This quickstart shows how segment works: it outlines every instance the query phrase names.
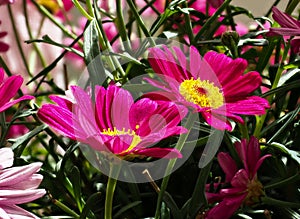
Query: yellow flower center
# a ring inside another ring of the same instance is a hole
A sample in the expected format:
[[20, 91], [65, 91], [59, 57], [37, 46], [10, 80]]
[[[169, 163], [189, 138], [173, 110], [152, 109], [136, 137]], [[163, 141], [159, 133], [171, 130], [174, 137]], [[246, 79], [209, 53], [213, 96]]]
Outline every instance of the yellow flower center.
[[263, 186], [257, 179], [250, 180], [247, 186], [247, 192], [248, 192], [247, 196], [244, 201], [245, 204], [248, 205], [253, 205], [255, 203], [259, 202], [259, 198], [264, 195]]
[[[130, 151], [138, 145], [141, 141], [141, 140], [140, 136], [137, 135], [134, 130], [128, 129], [126, 130], [124, 127], [122, 130], [118, 130], [115, 126], [113, 130], [109, 128], [102, 131], [102, 134], [109, 135], [109, 136], [113, 136], [128, 135], [133, 136], [132, 140], [129, 147], [124, 151], [123, 151], [119, 154], [122, 155], [122, 154]], [[139, 125], [136, 125], [136, 129], [140, 128], [139, 127]]]
[[60, 8], [58, 3], [57, 0], [37, 0], [37, 3], [43, 6], [47, 9], [53, 14], [57, 13], [57, 12]]
[[188, 101], [198, 105], [203, 108], [207, 107], [214, 108], [218, 108], [224, 104], [224, 99], [223, 94], [220, 89], [220, 88], [216, 86], [211, 82], [207, 80], [201, 81], [199, 78], [197, 79], [192, 78], [188, 80], [185, 80], [180, 84], [179, 91], [182, 96]]

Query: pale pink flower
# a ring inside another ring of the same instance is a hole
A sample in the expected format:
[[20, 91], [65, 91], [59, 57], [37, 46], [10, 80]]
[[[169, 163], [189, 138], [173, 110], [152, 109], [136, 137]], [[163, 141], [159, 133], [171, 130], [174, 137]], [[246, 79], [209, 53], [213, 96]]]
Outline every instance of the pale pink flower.
[[12, 167], [13, 163], [13, 158], [14, 154], [10, 148], [1, 148], [0, 151], [0, 212], [1, 218], [6, 219], [20, 219], [18, 218], [26, 219], [39, 218], [34, 215], [18, 206], [16, 205], [27, 203], [39, 198], [45, 195], [46, 191], [43, 189], [37, 189], [43, 179], [42, 175], [38, 174], [37, 173], [42, 165], [43, 164], [38, 162], [29, 164], [30, 165]]

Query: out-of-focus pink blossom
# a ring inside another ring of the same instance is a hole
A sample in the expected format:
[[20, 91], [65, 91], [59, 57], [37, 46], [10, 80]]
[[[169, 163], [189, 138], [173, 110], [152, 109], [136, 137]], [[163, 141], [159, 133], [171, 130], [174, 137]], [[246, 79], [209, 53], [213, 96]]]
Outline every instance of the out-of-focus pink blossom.
[[14, 0], [0, 0], [0, 5], [8, 4], [12, 4], [16, 1]]
[[16, 205], [23, 204], [30, 202], [43, 196], [47, 192], [43, 189], [37, 189], [43, 178], [43, 176], [37, 173], [42, 165], [43, 164], [38, 162], [23, 166], [12, 167], [13, 163], [13, 158], [14, 154], [10, 148], [1, 148], [0, 151], [0, 212], [1, 218], [7, 219], [14, 218], [30, 219], [34, 218], [37, 219], [38, 217]]

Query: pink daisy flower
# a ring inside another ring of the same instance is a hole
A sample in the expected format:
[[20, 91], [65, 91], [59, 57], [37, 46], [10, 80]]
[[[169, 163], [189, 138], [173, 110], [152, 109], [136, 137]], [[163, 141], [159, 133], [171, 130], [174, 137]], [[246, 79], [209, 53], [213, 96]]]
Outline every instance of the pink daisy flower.
[[218, 193], [211, 193], [207, 192], [206, 195], [209, 203], [215, 202], [219, 202], [217, 205], [207, 212], [206, 219], [229, 219], [239, 207], [243, 204], [247, 205], [251, 205], [259, 201], [259, 197], [264, 196], [263, 186], [257, 178], [257, 172], [259, 168], [263, 162], [266, 158], [271, 156], [271, 154], [268, 154], [262, 157], [261, 158], [260, 152], [260, 148], [258, 140], [252, 136], [249, 141], [245, 139], [235, 144], [235, 147], [243, 163], [244, 168], [239, 170], [235, 162], [228, 153], [222, 152], [218, 154], [218, 161], [226, 176], [226, 180], [225, 181], [230, 183], [230, 187], [221, 189]]
[[29, 95], [25, 95], [19, 98], [12, 101], [11, 100], [17, 93], [23, 82], [23, 78], [19, 75], [15, 75], [10, 77], [6, 79], [4, 79], [4, 75], [5, 75], [4, 71], [1, 67], [0, 70], [0, 112], [2, 112], [17, 103], [24, 100], [29, 100], [34, 99], [34, 97]]
[[184, 107], [179, 107], [172, 103], [163, 101], [159, 102], [145, 98], [134, 102], [133, 98], [129, 92], [112, 84], [106, 88], [98, 86], [95, 87], [95, 104], [92, 100], [90, 95], [81, 88], [77, 86], [71, 86], [70, 93], [72, 94], [67, 97], [49, 96], [58, 105], [48, 104], [43, 105], [37, 113], [40, 119], [60, 133], [70, 138], [89, 145], [94, 149], [98, 151], [112, 153], [124, 159], [130, 159], [134, 157], [142, 157], [147, 156], [160, 158], [164, 157], [169, 158], [181, 157], [180, 151], [170, 148], [151, 147], [161, 140], [170, 136], [179, 134], [186, 131], [186, 129], [177, 125], [181, 120], [181, 116], [185, 116], [187, 112]]
[[192, 47], [189, 50], [189, 60], [185, 55], [183, 51], [177, 47], [172, 47], [173, 52], [166, 47], [160, 48], [157, 47], [149, 49], [149, 62], [155, 73], [157, 73], [161, 81], [150, 79], [145, 79], [152, 85], [162, 89], [162, 91], [155, 91], [144, 96], [156, 100], [161, 99], [175, 102], [194, 109], [194, 111], [200, 112], [208, 124], [220, 130], [232, 130], [231, 124], [227, 118], [243, 124], [243, 119], [238, 115], [260, 115], [265, 113], [265, 108], [269, 107], [268, 101], [257, 96], [249, 95], [261, 85], [262, 79], [258, 72], [251, 72], [243, 74], [247, 67], [247, 61], [241, 58], [233, 59], [225, 55], [212, 51], [205, 54], [204, 58], [201, 58], [196, 48]]
[[32, 163], [28, 165], [22, 166], [12, 167], [13, 163], [13, 158], [14, 154], [10, 148], [1, 148], [0, 152], [0, 212], [1, 218], [5, 219], [18, 218], [26, 219], [39, 218], [34, 215], [18, 206], [16, 205], [27, 203], [39, 198], [45, 195], [46, 191], [43, 189], [37, 189], [43, 179], [42, 175], [38, 174], [37, 173], [42, 165], [42, 163]]

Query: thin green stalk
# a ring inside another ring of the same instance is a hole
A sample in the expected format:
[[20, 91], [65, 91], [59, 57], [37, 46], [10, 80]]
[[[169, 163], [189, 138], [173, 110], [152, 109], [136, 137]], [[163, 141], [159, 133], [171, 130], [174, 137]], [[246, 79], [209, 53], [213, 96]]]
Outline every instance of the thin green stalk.
[[151, 35], [147, 29], [146, 24], [145, 26], [144, 22], [140, 16], [132, 0], [127, 0], [127, 2], [133, 14], [136, 19], [136, 20], [139, 25], [139, 26], [142, 30], [145, 36], [148, 37], [149, 42], [152, 48], [153, 47], [156, 45]]
[[117, 178], [119, 174], [121, 167], [121, 165], [116, 165], [112, 163], [110, 166], [110, 172], [107, 184], [106, 191], [105, 206], [105, 210], [104, 219], [112, 219], [112, 215], [113, 201], [114, 193], [117, 182]]
[[242, 138], [249, 139], [249, 136], [247, 124], [245, 120], [244, 119], [244, 124], [240, 124], [240, 123], [238, 124], [241, 135]]
[[79, 219], [80, 217], [79, 215], [65, 205], [61, 202], [55, 199], [52, 200], [52, 201], [54, 204], [65, 212], [69, 214], [69, 215], [74, 217], [75, 219]]
[[96, 17], [95, 16], [93, 8], [93, 4], [91, 0], [86, 0], [86, 5], [89, 13], [92, 17]]
[[[67, 36], [72, 38], [75, 39], [77, 38], [77, 35], [68, 30], [65, 26], [61, 23], [43, 6], [39, 4], [34, 0], [32, 0], [32, 3], [37, 7], [39, 11], [43, 14], [54, 24], [60, 29], [61, 29], [63, 33]], [[78, 43], [81, 47], [83, 44], [83, 42], [82, 41], [78, 41]]]
[[[190, 14], [186, 14], [185, 12], [184, 16], [185, 22], [185, 29], [188, 35], [190, 43], [190, 45], [193, 45], [194, 43], [194, 37], [192, 25], [190, 17]], [[187, 2], [184, 2], [184, 7], [188, 8], [186, 7], [188, 7]]]
[[292, 13], [299, 3], [300, 1], [298, 0], [291, 0], [287, 6], [286, 10], [285, 11], [286, 13], [291, 14], [292, 14]]
[[131, 51], [131, 48], [130, 41], [127, 34], [124, 19], [122, 4], [122, 1], [120, 0], [116, 0], [116, 14], [117, 12], [116, 20], [116, 24], [120, 35], [125, 47], [126, 51]]
[[196, 36], [195, 35], [194, 41], [197, 42], [203, 34], [209, 27], [218, 17], [227, 7], [232, 0], [225, 0], [224, 2], [217, 10], [206, 22], [202, 27]]
[[[25, 19], [26, 27], [30, 40], [34, 39], [33, 35], [32, 34], [31, 27], [29, 23], [29, 19], [27, 9], [27, 0], [23, 0], [23, 8]], [[34, 49], [36, 52], [40, 60], [43, 67], [45, 68], [47, 65], [45, 59], [42, 54], [40, 50], [35, 42], [32, 43]], [[30, 77], [32, 77], [32, 75], [29, 71]]]
[[[290, 43], [287, 43], [287, 47], [286, 45], [283, 53], [281, 62], [277, 70], [275, 78], [271, 88], [271, 90], [277, 88], [280, 78], [284, 69], [283, 70], [284, 61], [286, 60], [290, 46]], [[260, 133], [266, 118], [268, 113], [268, 110], [265, 111], [267, 112], [264, 115], [260, 116], [256, 116], [256, 121], [257, 123], [253, 135], [258, 138], [260, 137]], [[275, 93], [267, 98], [270, 105], [276, 95]]]
[[17, 29], [16, 24], [12, 10], [10, 4], [7, 5], [7, 6], [9, 14], [9, 18], [10, 18], [13, 29], [14, 34], [17, 46], [21, 56], [22, 60], [29, 75], [31, 74], [30, 71], [25, 55], [25, 54], [22, 47], [21, 43], [21, 39], [19, 33]]
[[79, 0], [72, 0], [72, 1], [77, 9], [78, 9], [80, 13], [90, 21], [94, 18], [88, 13], [86, 11], [81, 5], [78, 1]]
[[[158, 196], [156, 210], [155, 215], [155, 219], [159, 219], [160, 217], [160, 212], [164, 194], [166, 190], [170, 177], [170, 175], [174, 167], [177, 160], [178, 159], [171, 159], [168, 164], [165, 173], [165, 177], [164, 177], [161, 185], [160, 192]], [[188, 115], [187, 121], [184, 127], [188, 130], [188, 132], [183, 134], [181, 134], [175, 147], [178, 151], [181, 151], [183, 148], [195, 121], [198, 114], [190, 112], [189, 117]]]

